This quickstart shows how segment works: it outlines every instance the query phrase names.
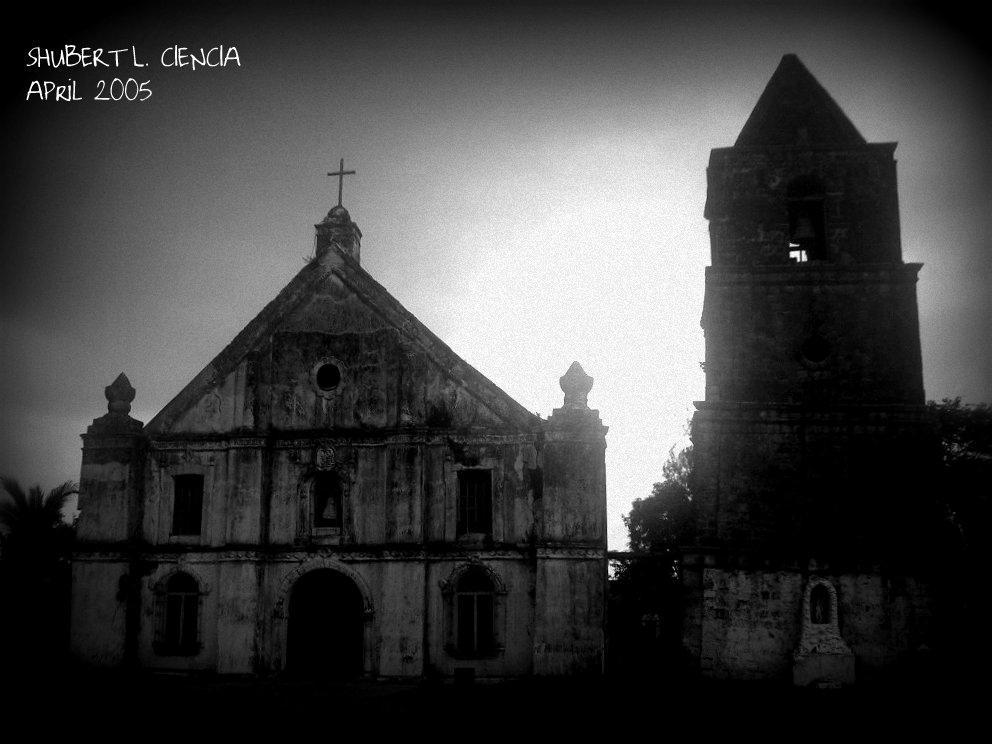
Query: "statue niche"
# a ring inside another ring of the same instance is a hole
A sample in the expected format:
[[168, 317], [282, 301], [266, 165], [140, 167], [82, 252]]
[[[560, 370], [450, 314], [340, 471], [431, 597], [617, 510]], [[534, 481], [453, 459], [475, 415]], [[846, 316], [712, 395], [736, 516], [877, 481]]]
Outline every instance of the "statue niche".
[[800, 642], [794, 654], [793, 681], [796, 686], [836, 687], [853, 684], [855, 680], [855, 661], [853, 653], [840, 634], [837, 590], [833, 584], [823, 577], [810, 577], [804, 592], [802, 609]]

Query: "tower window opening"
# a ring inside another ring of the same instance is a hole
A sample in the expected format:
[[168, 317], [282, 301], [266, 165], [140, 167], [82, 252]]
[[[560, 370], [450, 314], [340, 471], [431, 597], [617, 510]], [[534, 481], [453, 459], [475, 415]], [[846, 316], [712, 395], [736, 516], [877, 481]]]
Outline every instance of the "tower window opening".
[[802, 263], [813, 260], [826, 260], [828, 256], [826, 240], [824, 190], [818, 179], [811, 177], [804, 177], [793, 180], [787, 188], [787, 200], [789, 239], [789, 257], [793, 262]]

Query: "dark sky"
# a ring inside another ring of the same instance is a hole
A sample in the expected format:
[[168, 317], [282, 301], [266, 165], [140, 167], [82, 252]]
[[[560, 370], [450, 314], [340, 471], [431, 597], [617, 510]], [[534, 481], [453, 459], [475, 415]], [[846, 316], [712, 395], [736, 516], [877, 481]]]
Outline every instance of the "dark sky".
[[[4, 141], [6, 200], [0, 282], [0, 331], [2, 335], [0, 471], [48, 487], [79, 474], [79, 433], [106, 409], [102, 388], [124, 370], [138, 391], [132, 415], [148, 421], [293, 277], [312, 250], [313, 226], [336, 200], [336, 184], [324, 175], [342, 158], [359, 173], [346, 181], [344, 202], [363, 232], [364, 267], [454, 350], [524, 405], [545, 416], [562, 403], [557, 379], [575, 359], [596, 379], [589, 401], [607, 424], [611, 548], [624, 547], [623, 515], [634, 497], [647, 496], [703, 389], [701, 314], [704, 268], [709, 262], [707, 225], [702, 216], [709, 149], [732, 144], [783, 53], [796, 52], [869, 141], [897, 141], [904, 259], [925, 263], [918, 287], [927, 396], [992, 401], [990, 214], [989, 62], [966, 31], [979, 23], [944, 3], [939, 10], [902, 3], [407, 4], [360, 6], [329, 2], [273, 6], [219, 3], [157, 11], [139, 4], [56, 16], [45, 7], [5, 35]], [[68, 45], [136, 49], [146, 68], [24, 70], [29, 47]], [[71, 78], [88, 100], [100, 79], [150, 80], [147, 102], [22, 102], [30, 80]], [[236, 46], [242, 65], [211, 69], [164, 69], [159, 55], [171, 46]]]

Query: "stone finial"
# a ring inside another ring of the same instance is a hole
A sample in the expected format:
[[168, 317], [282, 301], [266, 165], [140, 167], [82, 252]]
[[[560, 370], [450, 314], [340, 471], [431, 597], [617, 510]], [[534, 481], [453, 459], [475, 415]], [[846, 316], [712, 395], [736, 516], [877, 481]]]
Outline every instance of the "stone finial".
[[134, 399], [136, 394], [135, 390], [124, 373], [122, 372], [111, 384], [105, 388], [105, 395], [108, 401], [108, 410], [110, 414], [127, 415], [130, 411], [131, 407], [131, 403]]
[[330, 210], [324, 220], [316, 225], [315, 248], [315, 254], [318, 259], [322, 258], [332, 246], [345, 253], [355, 260], [360, 262], [360, 243], [362, 235], [356, 224], [352, 221], [348, 212], [343, 206], [337, 205]]
[[593, 385], [593, 378], [586, 374], [578, 362], [574, 361], [565, 374], [560, 379], [560, 386], [564, 394], [564, 400], [563, 409], [588, 409], [588, 394]]

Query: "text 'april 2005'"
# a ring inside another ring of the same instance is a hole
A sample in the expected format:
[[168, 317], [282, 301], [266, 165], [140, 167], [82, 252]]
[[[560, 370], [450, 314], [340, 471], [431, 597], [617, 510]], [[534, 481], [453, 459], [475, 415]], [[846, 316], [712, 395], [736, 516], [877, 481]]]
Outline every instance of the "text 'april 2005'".
[[[135, 46], [119, 48], [88, 47], [69, 44], [53, 49], [38, 46], [27, 50], [25, 69], [55, 69], [66, 68], [83, 70], [105, 68], [147, 68], [150, 64], [143, 61]], [[232, 66], [241, 67], [242, 63], [237, 47], [221, 45], [210, 47], [190, 48], [178, 45], [164, 47], [157, 59], [160, 67], [194, 71]], [[92, 81], [93, 101], [146, 101], [152, 97], [151, 80], [140, 81], [133, 77], [115, 77], [109, 80], [102, 78]], [[86, 96], [80, 94], [80, 81], [72, 77], [58, 81], [37, 79], [29, 82], [25, 100], [67, 102], [87, 100]]]

